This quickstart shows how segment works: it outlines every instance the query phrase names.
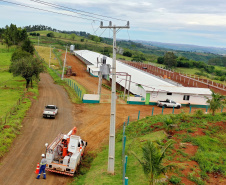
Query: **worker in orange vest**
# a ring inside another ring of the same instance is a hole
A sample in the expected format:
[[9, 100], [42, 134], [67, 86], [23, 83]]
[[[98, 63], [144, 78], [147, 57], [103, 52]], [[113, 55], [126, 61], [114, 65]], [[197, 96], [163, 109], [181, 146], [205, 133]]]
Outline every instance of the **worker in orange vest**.
[[42, 156], [42, 159], [40, 163], [40, 168], [39, 173], [36, 179], [39, 179], [41, 174], [42, 172], [43, 174], [43, 179], [46, 179], [46, 174], [45, 170], [47, 162], [46, 157], [45, 159], [45, 154], [40, 155]]

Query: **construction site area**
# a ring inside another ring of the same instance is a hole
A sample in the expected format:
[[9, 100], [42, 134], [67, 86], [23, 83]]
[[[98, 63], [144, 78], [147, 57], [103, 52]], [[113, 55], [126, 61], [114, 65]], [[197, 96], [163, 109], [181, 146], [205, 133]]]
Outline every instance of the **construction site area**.
[[[68, 94], [62, 86], [56, 85], [51, 77], [48, 73], [42, 73], [39, 84], [39, 96], [37, 100], [33, 100], [32, 105], [27, 114], [23, 122], [20, 135], [15, 140], [9, 152], [2, 158], [0, 168], [0, 184], [5, 185], [18, 184], [31, 185], [36, 185], [40, 184], [45, 185], [63, 185], [73, 180], [72, 178], [59, 174], [47, 172], [47, 181], [43, 180], [39, 181], [35, 179], [36, 175], [34, 172], [37, 164], [40, 160], [40, 154], [45, 152], [45, 142], [51, 143], [58, 133], [65, 133], [72, 129], [75, 125], [77, 128], [77, 134], [86, 140], [88, 144], [86, 150], [86, 151], [99, 151], [103, 146], [108, 145], [110, 120], [110, 112], [111, 106], [109, 101], [112, 91], [102, 86], [102, 98], [99, 104], [73, 104], [70, 100]], [[116, 130], [122, 126], [129, 116], [131, 121], [137, 120], [138, 113], [140, 110], [140, 118], [152, 115], [152, 108], [155, 108], [153, 115], [162, 114], [162, 108], [156, 106], [138, 105], [133, 105], [127, 104], [123, 99], [117, 99], [116, 114]], [[87, 70], [87, 66], [78, 58], [71, 54], [67, 54], [67, 65], [71, 67], [72, 72], [76, 74], [69, 77], [65, 76], [65, 78], [69, 78], [75, 80], [85, 88], [89, 94], [96, 94], [98, 90], [98, 78], [91, 76]], [[48, 104], [58, 105], [59, 109], [58, 116], [54, 119], [43, 119], [42, 116], [43, 106]], [[175, 109], [174, 114], [181, 113], [181, 109], [185, 112], [189, 113], [189, 107], [183, 107], [180, 109]], [[172, 109], [165, 109], [163, 114], [172, 114]], [[103, 79], [103, 84], [110, 86], [109, 81]], [[128, 65], [136, 65], [135, 68], [140, 66], [137, 64], [131, 63]], [[147, 71], [151, 73], [152, 71], [147, 65]], [[194, 108], [190, 111], [194, 112], [198, 108]], [[158, 75], [160, 75], [161, 71], [158, 71]], [[63, 53], [62, 58], [65, 57]]]

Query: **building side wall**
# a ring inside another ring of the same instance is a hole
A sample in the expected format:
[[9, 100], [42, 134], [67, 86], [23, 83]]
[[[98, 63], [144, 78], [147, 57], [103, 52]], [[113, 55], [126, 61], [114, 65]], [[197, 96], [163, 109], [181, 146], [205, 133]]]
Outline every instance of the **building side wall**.
[[[150, 98], [150, 102], [157, 102], [159, 100], [163, 100], [170, 99], [178, 103], [180, 103], [184, 105], [188, 104], [191, 103], [189, 104], [200, 105], [207, 105], [206, 100], [207, 102], [207, 100], [204, 95], [200, 95], [184, 94], [176, 93], [172, 93], [172, 95], [167, 95], [167, 92], [152, 92]], [[189, 96], [189, 100], [182, 100], [184, 99], [184, 95], [185, 95]]]

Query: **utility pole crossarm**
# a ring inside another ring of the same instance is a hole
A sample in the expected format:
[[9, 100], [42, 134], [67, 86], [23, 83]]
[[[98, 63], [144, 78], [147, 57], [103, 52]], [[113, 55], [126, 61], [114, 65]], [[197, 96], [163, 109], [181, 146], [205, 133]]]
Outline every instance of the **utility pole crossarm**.
[[112, 27], [112, 23], [110, 20], [109, 25], [110, 26], [103, 26], [103, 22], [101, 20], [100, 28], [120, 28], [118, 29], [122, 28], [126, 28], [129, 29], [130, 28], [129, 21], [127, 21], [127, 25], [125, 26], [117, 26], [113, 25]]

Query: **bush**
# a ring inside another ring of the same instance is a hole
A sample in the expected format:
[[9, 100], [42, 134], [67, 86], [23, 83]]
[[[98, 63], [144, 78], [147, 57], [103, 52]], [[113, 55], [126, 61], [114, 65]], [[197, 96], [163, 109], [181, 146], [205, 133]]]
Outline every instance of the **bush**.
[[193, 182], [195, 182], [195, 184], [200, 185], [205, 185], [205, 182], [199, 177], [194, 176], [191, 172], [188, 176], [188, 179]]
[[181, 178], [180, 178], [176, 176], [171, 176], [169, 180], [170, 183], [175, 184], [179, 184], [181, 182]]
[[195, 112], [195, 116], [199, 117], [203, 115], [204, 114], [202, 110], [198, 109], [200, 110], [196, 110]]
[[54, 37], [54, 33], [51, 32], [47, 34], [47, 37]]
[[132, 57], [132, 53], [128, 51], [124, 51], [126, 52], [123, 52], [123, 56], [125, 56]]

